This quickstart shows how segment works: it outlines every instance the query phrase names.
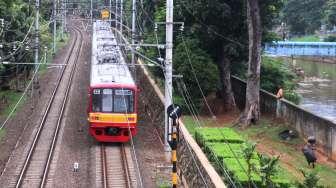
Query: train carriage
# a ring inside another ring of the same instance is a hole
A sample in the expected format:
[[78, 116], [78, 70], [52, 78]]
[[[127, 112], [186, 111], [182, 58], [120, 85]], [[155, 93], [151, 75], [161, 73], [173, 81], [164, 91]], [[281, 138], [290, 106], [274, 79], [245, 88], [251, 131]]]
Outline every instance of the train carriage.
[[128, 66], [125, 61], [115, 38], [109, 26], [108, 22], [98, 20], [93, 24], [92, 47], [91, 70], [89, 93], [89, 103], [88, 110], [89, 130], [90, 134], [99, 142], [127, 142], [130, 138], [130, 133], [134, 136], [137, 132], [136, 128], [137, 124], [137, 107], [138, 89], [133, 79]]

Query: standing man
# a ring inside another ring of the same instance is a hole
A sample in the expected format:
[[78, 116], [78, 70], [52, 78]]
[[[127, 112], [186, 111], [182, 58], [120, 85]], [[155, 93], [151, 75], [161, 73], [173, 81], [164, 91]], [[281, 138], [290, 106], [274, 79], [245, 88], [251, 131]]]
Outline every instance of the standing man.
[[276, 117], [279, 118], [280, 118], [281, 114], [281, 100], [283, 97], [283, 89], [281, 85], [278, 86], [278, 91], [276, 96], [277, 100], [276, 113]]

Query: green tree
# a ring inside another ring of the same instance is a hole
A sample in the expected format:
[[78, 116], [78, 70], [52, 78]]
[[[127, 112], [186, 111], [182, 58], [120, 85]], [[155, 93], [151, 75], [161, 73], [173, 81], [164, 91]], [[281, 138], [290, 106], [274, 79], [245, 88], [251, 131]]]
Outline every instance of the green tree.
[[[232, 92], [230, 78], [232, 70], [234, 73], [245, 74], [245, 62], [247, 61], [248, 47], [247, 41], [248, 41], [246, 18], [246, 0], [240, 0], [235, 1], [225, 0], [214, 0], [210, 1], [204, 0], [179, 0], [176, 5], [176, 19], [183, 21], [186, 25], [186, 33], [191, 37], [196, 37], [201, 41], [203, 49], [209, 53], [218, 67], [219, 73], [221, 93], [224, 103], [223, 105], [231, 109], [235, 107], [234, 98]], [[265, 36], [269, 28], [273, 25], [282, 4], [282, 1], [278, 0], [272, 0], [270, 1], [264, 1], [260, 4], [262, 17], [263, 29]]]
[[312, 34], [313, 33], [320, 28], [322, 20], [324, 16], [324, 8], [327, 0], [305, 0], [301, 1], [293, 0], [288, 0], [288, 1], [285, 5], [283, 11], [284, 20], [287, 24], [289, 27], [291, 32], [296, 35]]
[[[33, 47], [34, 27], [34, 8], [26, 2], [22, 0], [0, 0], [0, 18], [3, 18], [5, 22], [4, 27], [0, 29], [1, 33], [0, 34], [0, 42], [4, 47], [0, 49], [0, 53], [3, 61], [30, 62], [33, 60], [33, 55], [32, 51]], [[46, 8], [41, 10], [40, 24], [41, 28], [40, 35], [41, 41], [40, 50], [43, 50], [43, 46], [48, 46], [50, 43], [50, 33], [47, 20], [50, 18], [50, 9]], [[7, 65], [0, 68], [0, 75], [3, 74], [9, 75], [16, 69], [13, 69], [12, 65]], [[42, 7], [48, 7], [50, 2], [48, 1], [46, 2], [42, 2]], [[27, 36], [24, 44], [20, 42]], [[17, 48], [16, 53], [12, 54], [14, 48]], [[25, 51], [27, 45], [31, 51]], [[23, 66], [19, 66], [19, 70], [23, 70]], [[10, 82], [9, 80], [5, 80], [5, 84]], [[28, 69], [32, 68], [32, 66], [27, 66]], [[30, 32], [28, 34], [29, 28], [31, 28]]]
[[332, 29], [336, 24], [336, 1], [334, 0], [329, 0], [326, 5], [325, 18], [326, 23], [329, 29]]
[[[215, 88], [219, 88], [221, 96], [224, 100], [223, 106], [229, 110], [235, 108], [235, 104], [231, 86], [231, 82], [230, 78], [232, 73], [241, 77], [245, 77], [246, 64], [248, 57], [248, 40], [246, 18], [246, 0], [210, 0], [180, 0], [175, 2], [174, 15], [174, 20], [185, 22], [185, 27], [184, 34], [186, 38], [194, 38], [198, 40], [200, 45], [199, 48], [206, 52], [212, 60], [217, 66], [217, 70], [220, 85]], [[144, 0], [139, 10], [142, 22], [140, 25], [146, 27], [140, 32], [147, 43], [156, 43], [155, 36], [153, 30], [154, 21], [164, 21], [165, 17], [165, 13], [164, 9], [165, 5], [164, 1], [152, 0]], [[260, 1], [261, 24], [263, 35], [270, 36], [268, 32], [277, 21], [277, 18], [282, 7], [282, 0]], [[165, 33], [160, 27], [157, 33], [159, 43], [164, 43], [165, 39]], [[146, 55], [150, 54], [151, 58], [157, 58], [157, 49], [145, 49]], [[176, 40], [174, 42], [175, 47], [178, 46], [180, 41]], [[161, 51], [161, 55], [164, 56], [164, 51]], [[273, 40], [269, 37], [264, 37], [270, 40]], [[207, 74], [201, 72], [199, 74]]]
[[[203, 91], [205, 95], [207, 95], [217, 90], [218, 81], [218, 71], [217, 67], [214, 63], [209, 55], [205, 51], [200, 48], [200, 42], [195, 39], [186, 39], [185, 42], [179, 42], [174, 51], [174, 56], [173, 60], [174, 64], [174, 68], [178, 73], [183, 75], [185, 81], [188, 85], [191, 92], [192, 98], [196, 99], [202, 97], [200, 90], [199, 92], [198, 84], [196, 81], [195, 76], [196, 76]], [[190, 62], [188, 61], [190, 57]]]

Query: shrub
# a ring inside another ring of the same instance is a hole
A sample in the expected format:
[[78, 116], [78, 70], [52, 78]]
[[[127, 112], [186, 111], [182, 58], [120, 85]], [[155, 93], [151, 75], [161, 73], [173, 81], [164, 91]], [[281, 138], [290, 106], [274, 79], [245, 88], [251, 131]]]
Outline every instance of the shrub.
[[244, 139], [232, 129], [230, 128], [199, 128], [195, 135], [196, 139], [199, 139], [199, 141], [204, 142], [219, 142], [238, 143], [243, 143], [244, 141]]
[[328, 37], [324, 39], [324, 42], [336, 42], [336, 36], [332, 35], [328, 36]]
[[280, 60], [279, 60], [272, 58], [267, 57], [263, 57], [261, 67], [261, 88], [272, 93], [276, 93], [279, 85], [283, 87], [284, 89], [284, 97], [288, 100], [296, 104], [298, 104], [300, 100], [300, 96], [295, 92], [296, 82], [295, 84], [295, 79], [297, 79], [297, 76], [291, 71], [289, 67], [287, 67], [285, 63]]
[[[230, 128], [197, 128], [195, 134], [196, 141], [202, 146], [209, 159], [215, 163], [215, 168], [224, 174], [224, 171], [228, 172], [235, 182], [239, 182], [243, 187], [247, 187], [252, 184], [256, 185], [258, 187], [267, 187], [271, 183], [274, 187], [287, 188], [291, 186], [290, 182], [282, 174], [288, 173], [279, 167], [275, 167], [275, 160], [266, 160], [267, 158], [259, 154], [253, 149], [246, 153], [246, 148], [250, 148], [248, 144], [237, 132]], [[269, 181], [265, 186], [265, 178]]]

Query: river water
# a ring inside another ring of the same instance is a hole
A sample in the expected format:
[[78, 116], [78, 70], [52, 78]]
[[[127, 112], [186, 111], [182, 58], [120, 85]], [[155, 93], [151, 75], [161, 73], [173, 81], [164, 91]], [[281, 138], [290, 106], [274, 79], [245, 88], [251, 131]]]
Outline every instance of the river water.
[[330, 64], [321, 62], [317, 62], [302, 60], [294, 60], [292, 63], [297, 67], [301, 67], [304, 72], [304, 79], [301, 80], [297, 89], [297, 92], [303, 97], [299, 105], [305, 109], [321, 116], [336, 122], [336, 64]]

